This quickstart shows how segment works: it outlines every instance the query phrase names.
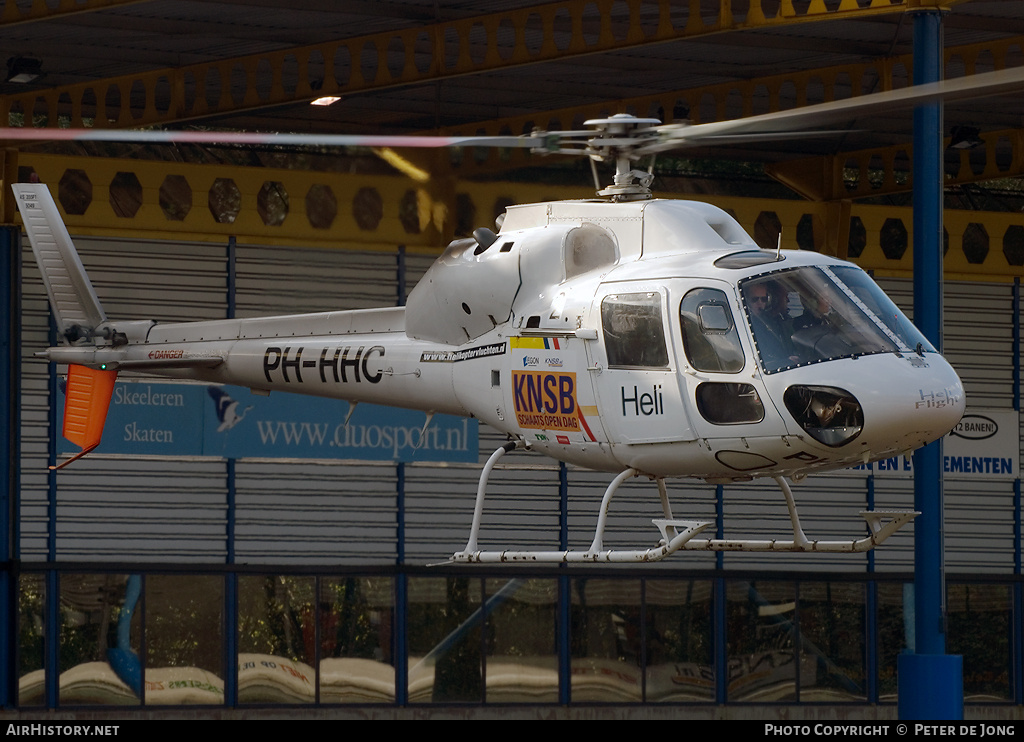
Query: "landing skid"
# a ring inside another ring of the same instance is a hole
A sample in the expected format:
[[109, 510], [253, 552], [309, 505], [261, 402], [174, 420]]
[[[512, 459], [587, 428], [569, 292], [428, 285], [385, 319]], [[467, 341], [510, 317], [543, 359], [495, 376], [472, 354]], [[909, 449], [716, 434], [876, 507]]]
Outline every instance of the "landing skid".
[[450, 562], [465, 563], [638, 563], [658, 561], [680, 550], [851, 553], [865, 552], [876, 547], [920, 513], [912, 511], [861, 511], [868, 525], [869, 535], [859, 539], [830, 541], [809, 539], [802, 529], [790, 485], [784, 477], [774, 477], [785, 498], [794, 535], [790, 540], [696, 539], [712, 522], [677, 520], [673, 518], [664, 479], [656, 478], [665, 518], [653, 520], [662, 537], [657, 546], [644, 549], [604, 549], [603, 538], [612, 498], [623, 482], [641, 473], [631, 467], [618, 474], [608, 487], [602, 501], [594, 540], [588, 550], [540, 551], [487, 551], [478, 549], [478, 539], [488, 478], [495, 465], [507, 453], [526, 446], [520, 441], [511, 441], [494, 451], [483, 468], [480, 478], [469, 540], [463, 550], [452, 555]]
[[903, 526], [910, 522], [921, 513], [914, 511], [887, 510], [883, 511], [863, 511], [859, 513], [866, 521], [870, 534], [862, 538], [845, 540], [809, 540], [802, 530], [789, 482], [783, 477], [774, 477], [785, 498], [793, 529], [792, 540], [692, 539], [682, 547], [689, 550], [730, 551], [758, 551], [840, 553], [857, 553], [869, 551], [882, 543]]

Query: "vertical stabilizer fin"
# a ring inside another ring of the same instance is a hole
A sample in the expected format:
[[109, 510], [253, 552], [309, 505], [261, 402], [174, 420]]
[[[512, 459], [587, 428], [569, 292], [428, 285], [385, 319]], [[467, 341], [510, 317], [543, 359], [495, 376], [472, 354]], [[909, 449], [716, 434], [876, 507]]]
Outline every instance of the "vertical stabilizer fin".
[[45, 184], [37, 183], [23, 183], [11, 185], [38, 265], [41, 271], [57, 326], [62, 337], [72, 341], [95, 330], [106, 321], [106, 317], [61, 217], [58, 208]]
[[63, 434], [65, 438], [76, 445], [81, 446], [83, 450], [71, 458], [52, 468], [59, 469], [84, 456], [99, 445], [118, 372], [114, 370], [98, 370], [74, 364], [68, 366], [63, 428]]

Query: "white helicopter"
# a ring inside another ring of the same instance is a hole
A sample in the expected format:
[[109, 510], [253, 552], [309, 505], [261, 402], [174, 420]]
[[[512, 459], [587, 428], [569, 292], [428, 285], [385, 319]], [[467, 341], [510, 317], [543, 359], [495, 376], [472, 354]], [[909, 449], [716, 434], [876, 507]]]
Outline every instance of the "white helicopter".
[[[788, 480], [905, 453], [943, 436], [956, 425], [966, 408], [962, 384], [952, 368], [868, 276], [853, 264], [810, 252], [760, 249], [729, 214], [708, 204], [651, 198], [651, 173], [632, 169], [637, 159], [660, 151], [737, 136], [747, 141], [793, 136], [792, 129], [842, 121], [861, 111], [940, 99], [979, 97], [1020, 87], [1022, 70], [1009, 70], [742, 120], [709, 124], [659, 126], [657, 120], [622, 115], [588, 121], [588, 131], [540, 132], [521, 138], [315, 137], [318, 144], [413, 146], [523, 146], [539, 151], [581, 154], [617, 165], [614, 182], [594, 199], [508, 207], [497, 232], [484, 228], [451, 243], [411, 293], [405, 307], [188, 323], [107, 320], [48, 190], [42, 183], [12, 186], [45, 282], [62, 343], [40, 355], [69, 367], [63, 435], [84, 449], [61, 467], [98, 446], [116, 375], [122, 370], [250, 387], [255, 393], [290, 392], [423, 410], [475, 417], [510, 436], [482, 468], [470, 537], [455, 562], [642, 562], [659, 560], [681, 549], [857, 552], [872, 549], [917, 515], [908, 511], [865, 511], [868, 535], [843, 541], [812, 540], [803, 533]], [[481, 550], [478, 540], [488, 476], [501, 456], [516, 449], [531, 449], [565, 462], [617, 474], [604, 494], [593, 544], [585, 551]], [[675, 519], [663, 480], [668, 477], [689, 477], [717, 483], [772, 477], [782, 490], [794, 529], [791, 538], [768, 541], [700, 538], [708, 523]], [[662, 538], [651, 548], [607, 549], [602, 545], [607, 515], [618, 486], [633, 476], [649, 476], [659, 488], [664, 517], [654, 521]], [[0, 137], [110, 140], [310, 143], [305, 135], [200, 132], [2, 129]]]

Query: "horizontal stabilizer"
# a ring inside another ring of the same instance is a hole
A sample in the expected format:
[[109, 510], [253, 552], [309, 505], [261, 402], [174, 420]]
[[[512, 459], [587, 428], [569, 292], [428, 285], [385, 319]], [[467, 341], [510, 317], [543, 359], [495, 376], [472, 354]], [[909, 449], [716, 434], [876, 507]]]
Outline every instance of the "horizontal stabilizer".
[[118, 371], [110, 370], [98, 370], [73, 364], [68, 367], [63, 429], [63, 434], [66, 439], [83, 448], [81, 452], [59, 465], [51, 468], [59, 469], [82, 457], [97, 447], [101, 441], [103, 430]]
[[46, 185], [38, 183], [23, 183], [12, 185], [28, 237], [46, 286], [57, 327], [61, 335], [72, 341], [97, 329], [107, 319], [89, 280], [57, 207]]

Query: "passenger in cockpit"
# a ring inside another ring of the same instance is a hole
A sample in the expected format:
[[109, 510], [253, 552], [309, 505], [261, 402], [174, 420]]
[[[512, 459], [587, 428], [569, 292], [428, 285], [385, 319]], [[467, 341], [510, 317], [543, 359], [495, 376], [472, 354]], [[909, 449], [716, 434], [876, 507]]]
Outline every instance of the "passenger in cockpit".
[[832, 308], [828, 298], [823, 295], [801, 297], [803, 298], [804, 312], [792, 322], [794, 332], [810, 327], [815, 327], [828, 324], [828, 318]]
[[795, 351], [803, 362], [810, 362], [836, 356], [845, 352], [845, 344], [837, 333], [842, 325], [827, 294], [813, 291], [806, 287], [807, 291], [801, 291], [801, 302], [804, 308], [803, 313], [793, 320], [792, 339]]

